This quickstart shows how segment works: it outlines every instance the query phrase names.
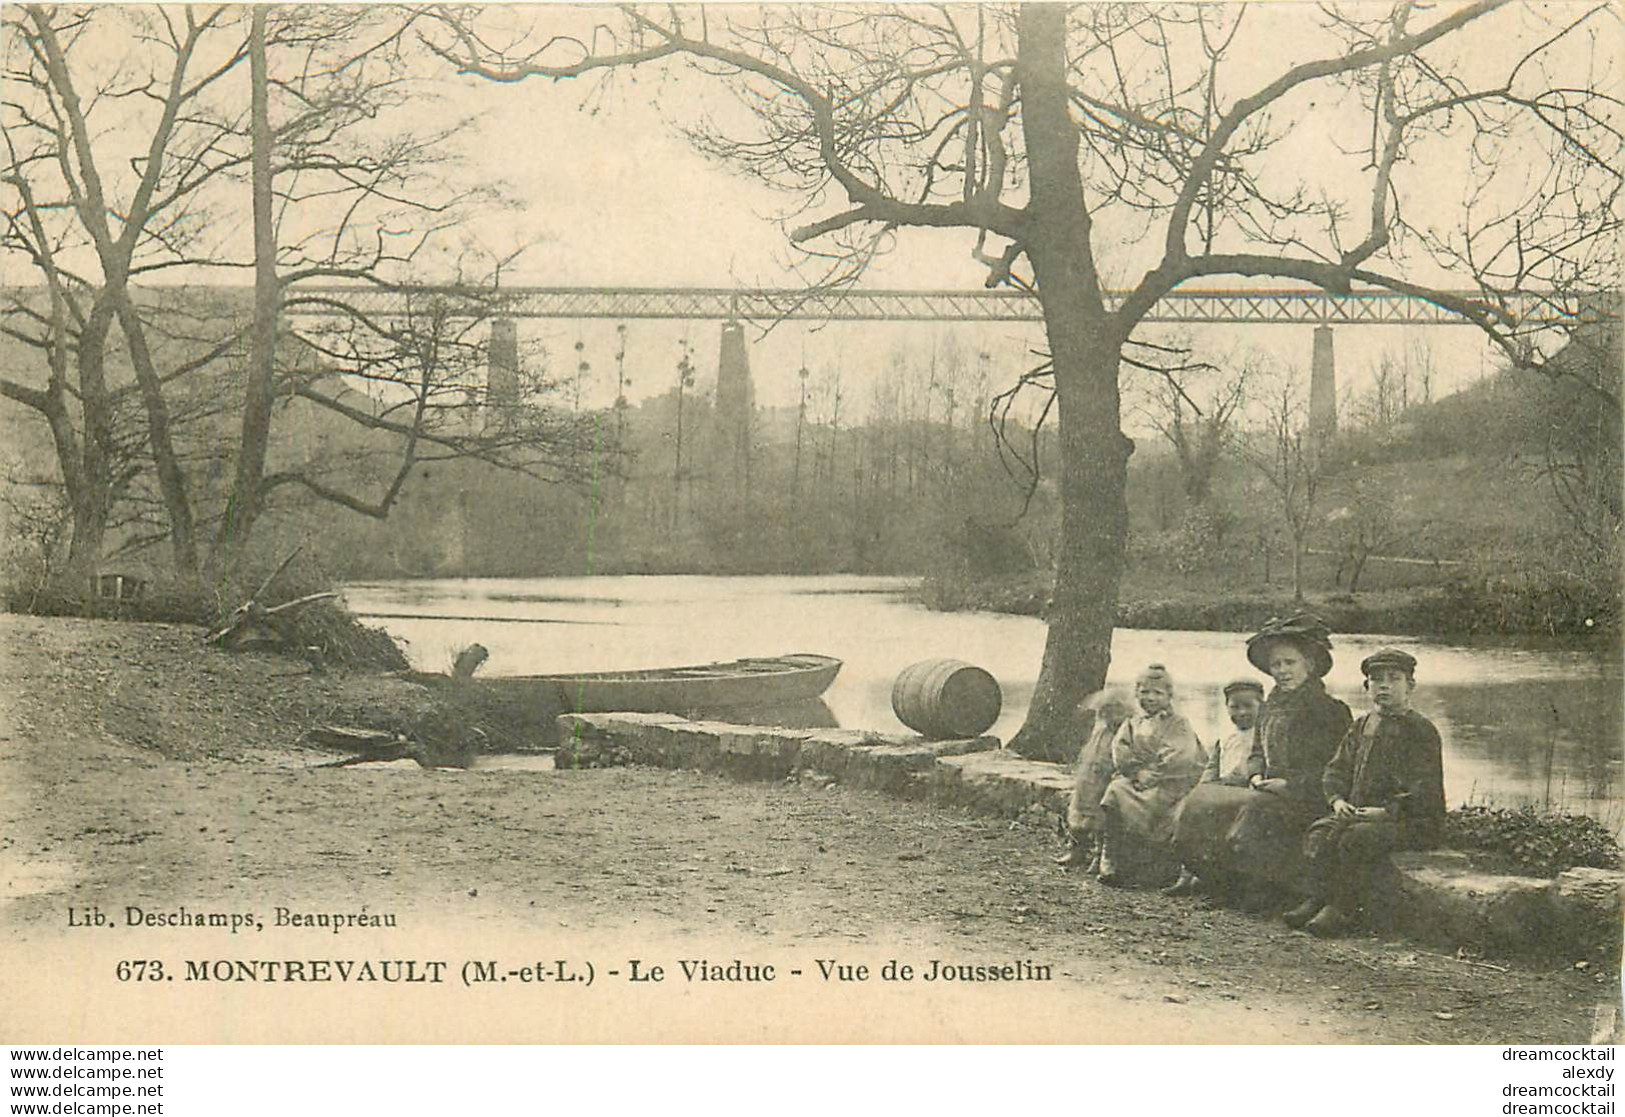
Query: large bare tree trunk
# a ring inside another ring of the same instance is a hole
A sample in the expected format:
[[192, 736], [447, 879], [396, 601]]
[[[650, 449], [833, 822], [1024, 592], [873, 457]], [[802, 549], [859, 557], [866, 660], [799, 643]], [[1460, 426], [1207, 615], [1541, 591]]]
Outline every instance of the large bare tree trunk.
[[71, 497], [73, 528], [66, 565], [61, 574], [61, 588], [75, 596], [87, 596], [93, 594], [104, 542], [108, 517], [106, 504], [96, 498], [96, 493], [83, 490]]
[[110, 471], [100, 443], [92, 443], [92, 435], [107, 436], [106, 408], [95, 401], [83, 412], [97, 417], [100, 431], [93, 431], [87, 422], [86, 438], [82, 443], [67, 406], [69, 346], [64, 301], [51, 270], [51, 344], [48, 351], [50, 377], [46, 388], [22, 400], [42, 413], [48, 422], [73, 521], [66, 568], [53, 574], [54, 587], [81, 595], [91, 592], [102, 549], [110, 504]]
[[113, 422], [105, 373], [105, 350], [113, 316], [112, 307], [104, 300], [97, 301], [79, 334], [76, 367], [84, 431], [77, 473], [78, 484], [68, 489], [73, 515], [73, 531], [65, 577], [70, 593], [93, 594], [112, 505]]
[[1057, 393], [1061, 513], [1055, 588], [1042, 667], [1026, 721], [1010, 747], [1028, 757], [1059, 760], [1075, 755], [1085, 724], [1079, 702], [1104, 684], [1127, 534], [1126, 471], [1132, 445], [1120, 431], [1118, 372], [1122, 343], [1105, 311], [1090, 242], [1090, 226], [1078, 164], [1078, 134], [1069, 114], [1064, 46], [1066, 10], [1063, 5], [1033, 4], [1021, 6], [1018, 61], [1031, 180], [1031, 226], [1026, 243], [1044, 313]]
[[170, 537], [178, 574], [184, 579], [195, 579], [199, 572], [194, 520], [185, 479], [171, 433], [169, 412], [158, 373], [145, 336], [144, 326], [125, 288], [117, 293], [118, 313], [147, 415], [148, 437], [170, 526]]
[[266, 8], [262, 5], [251, 8], [250, 68], [251, 72], [251, 159], [255, 254], [255, 284], [254, 309], [242, 428], [234, 482], [219, 536], [228, 570], [234, 570], [246, 546], [259, 509], [274, 394], [274, 363], [280, 296], [276, 259], [271, 160], [273, 138], [269, 122], [269, 83], [266, 53]]

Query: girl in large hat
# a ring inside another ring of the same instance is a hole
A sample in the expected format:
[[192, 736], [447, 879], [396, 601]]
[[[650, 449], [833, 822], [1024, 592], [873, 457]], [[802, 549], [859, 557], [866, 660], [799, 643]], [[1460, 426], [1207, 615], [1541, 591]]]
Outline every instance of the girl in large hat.
[[1272, 619], [1246, 643], [1249, 662], [1273, 678], [1275, 683], [1258, 716], [1248, 768], [1248, 784], [1256, 794], [1240, 808], [1229, 833], [1230, 865], [1253, 885], [1250, 905], [1262, 911], [1274, 905], [1284, 890], [1300, 901], [1308, 891], [1307, 867], [1302, 856], [1302, 841], [1310, 824], [1328, 811], [1321, 787], [1324, 769], [1353, 722], [1349, 707], [1326, 692], [1322, 680], [1332, 667], [1330, 632], [1323, 621], [1311, 614], [1299, 614], [1283, 619]]

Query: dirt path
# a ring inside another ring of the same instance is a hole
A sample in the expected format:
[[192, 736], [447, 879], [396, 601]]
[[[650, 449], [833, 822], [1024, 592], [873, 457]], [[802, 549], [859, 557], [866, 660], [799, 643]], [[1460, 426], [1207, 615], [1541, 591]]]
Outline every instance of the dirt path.
[[[670, 1038], [696, 1029], [726, 1038], [939, 1038], [1309, 1042], [1584, 1042], [1615, 977], [1562, 964], [1546, 972], [1504, 962], [1505, 971], [1375, 939], [1328, 944], [1243, 915], [1150, 894], [1107, 890], [1052, 867], [1052, 834], [832, 786], [742, 785], [682, 771], [424, 771], [412, 765], [318, 771], [294, 748], [300, 710], [319, 712], [334, 703], [333, 680], [288, 678], [289, 664], [202, 652], [187, 630], [0, 616], [0, 806], [0, 969], [0, 1002], [27, 1006], [12, 1025], [84, 1042], [144, 1025], [200, 1037], [281, 1039]], [[595, 993], [537, 1001], [450, 986], [429, 993], [343, 994], [329, 987], [179, 985], [162, 999], [111, 980], [113, 960], [135, 954], [168, 959], [372, 957], [385, 948], [427, 957], [573, 958], [606, 970], [627, 961], [706, 957], [778, 966], [772, 987], [633, 987], [604, 975]], [[131, 905], [149, 911], [243, 911], [269, 922], [275, 910], [394, 913], [395, 931], [157, 930], [121, 926]], [[889, 957], [913, 964], [1030, 962], [1052, 967], [1051, 982], [883, 984], [877, 972]], [[819, 958], [872, 966], [869, 983], [826, 983], [816, 972]], [[116, 926], [87, 930], [67, 922], [97, 906]]]

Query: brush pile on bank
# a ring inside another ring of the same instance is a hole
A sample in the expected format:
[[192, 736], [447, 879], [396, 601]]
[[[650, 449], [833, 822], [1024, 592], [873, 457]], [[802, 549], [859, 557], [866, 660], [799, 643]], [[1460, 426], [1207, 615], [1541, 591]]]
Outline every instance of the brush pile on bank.
[[1585, 867], [1616, 870], [1621, 867], [1621, 846], [1602, 824], [1590, 816], [1540, 811], [1528, 806], [1513, 808], [1476, 805], [1449, 811], [1446, 822], [1446, 845], [1465, 852], [1482, 852], [1507, 859], [1515, 869], [1541, 876], [1553, 876], [1568, 869]]
[[353, 615], [339, 599], [324, 599], [300, 606], [282, 619], [280, 626], [283, 640], [292, 648], [306, 649], [310, 657], [325, 667], [356, 671], [405, 671], [409, 666], [405, 656], [393, 638], [383, 629], [365, 624]]
[[[405, 671], [409, 665], [393, 638], [379, 628], [362, 624], [345, 606], [338, 590], [324, 572], [311, 566], [290, 569], [299, 552], [295, 551], [258, 582], [240, 575], [215, 595], [214, 619], [207, 641], [229, 650], [256, 648], [285, 652], [306, 659], [315, 670], [333, 667], [354, 671]], [[227, 612], [226, 604], [239, 602]]]
[[198, 626], [218, 635], [251, 620], [258, 630], [239, 646], [284, 652], [318, 666], [363, 672], [405, 671], [409, 665], [398, 644], [383, 629], [362, 623], [344, 605], [335, 581], [311, 561], [296, 563], [297, 551], [275, 567], [249, 568], [232, 578], [212, 583], [158, 576], [149, 580], [128, 580], [119, 596], [104, 596], [71, 586], [8, 584], [1, 599], [6, 611], [39, 616], [73, 617]]

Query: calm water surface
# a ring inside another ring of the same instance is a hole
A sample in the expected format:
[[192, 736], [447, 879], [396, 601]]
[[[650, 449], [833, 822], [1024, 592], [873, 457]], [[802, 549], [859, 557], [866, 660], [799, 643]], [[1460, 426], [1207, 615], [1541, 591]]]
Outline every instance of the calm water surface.
[[[843, 727], [900, 730], [890, 706], [890, 684], [900, 670], [921, 659], [954, 656], [991, 670], [1003, 686], [1005, 709], [993, 732], [1007, 739], [1020, 726], [1039, 667], [1045, 629], [1037, 619], [981, 613], [934, 613], [905, 600], [911, 579], [848, 576], [778, 577], [624, 576], [591, 578], [443, 580], [358, 584], [346, 590], [353, 609], [380, 616], [377, 622], [405, 640], [415, 667], [444, 671], [458, 648], [476, 640], [492, 652], [485, 674], [527, 674], [646, 668], [803, 651], [839, 656], [845, 665], [824, 700]], [[1620, 661], [1588, 651], [1497, 645], [1460, 646], [1407, 637], [1348, 635], [1334, 638], [1336, 664], [1327, 686], [1357, 712], [1365, 708], [1358, 661], [1384, 643], [1404, 647], [1420, 660], [1415, 705], [1438, 725], [1445, 742], [1446, 792], [1452, 806], [1466, 802], [1547, 805], [1595, 814], [1617, 831], [1622, 820], [1622, 674]], [[1127, 684], [1146, 662], [1166, 663], [1179, 686], [1179, 705], [1206, 743], [1227, 727], [1219, 690], [1231, 677], [1255, 675], [1243, 653], [1244, 633], [1120, 630], [1115, 634], [1111, 681]]]

